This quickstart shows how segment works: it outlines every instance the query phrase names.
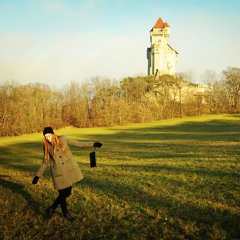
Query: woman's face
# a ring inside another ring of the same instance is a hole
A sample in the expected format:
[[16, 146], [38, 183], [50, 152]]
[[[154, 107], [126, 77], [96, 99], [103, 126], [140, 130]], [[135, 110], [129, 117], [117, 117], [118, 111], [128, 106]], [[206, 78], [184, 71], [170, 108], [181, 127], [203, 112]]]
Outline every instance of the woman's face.
[[44, 134], [46, 135], [44, 136], [47, 141], [51, 143], [53, 138], [53, 134], [49, 133], [46, 133], [48, 134]]

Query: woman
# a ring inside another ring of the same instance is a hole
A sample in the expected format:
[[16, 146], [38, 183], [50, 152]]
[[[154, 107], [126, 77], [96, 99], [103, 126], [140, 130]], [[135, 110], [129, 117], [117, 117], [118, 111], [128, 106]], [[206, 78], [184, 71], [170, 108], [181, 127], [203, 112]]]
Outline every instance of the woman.
[[45, 210], [50, 219], [55, 210], [60, 204], [64, 217], [68, 220], [75, 220], [75, 218], [68, 213], [66, 203], [66, 198], [70, 196], [72, 187], [73, 184], [83, 179], [83, 175], [68, 146], [71, 145], [77, 147], [82, 147], [86, 148], [95, 147], [101, 148], [102, 144], [98, 142], [81, 142], [69, 139], [65, 136], [59, 136], [55, 135], [53, 129], [50, 127], [46, 127], [43, 132], [45, 138], [43, 150], [44, 154], [43, 162], [32, 182], [32, 184], [36, 184], [46, 169], [49, 163], [55, 189], [59, 191], [59, 195], [53, 204]]

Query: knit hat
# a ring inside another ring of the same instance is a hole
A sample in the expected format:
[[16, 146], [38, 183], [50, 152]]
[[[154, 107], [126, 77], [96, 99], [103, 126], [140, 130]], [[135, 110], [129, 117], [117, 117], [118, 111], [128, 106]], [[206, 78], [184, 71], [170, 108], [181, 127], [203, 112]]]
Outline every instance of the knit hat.
[[54, 134], [54, 132], [52, 128], [53, 127], [45, 127], [44, 132], [43, 130], [43, 135], [50, 133], [50, 134]]

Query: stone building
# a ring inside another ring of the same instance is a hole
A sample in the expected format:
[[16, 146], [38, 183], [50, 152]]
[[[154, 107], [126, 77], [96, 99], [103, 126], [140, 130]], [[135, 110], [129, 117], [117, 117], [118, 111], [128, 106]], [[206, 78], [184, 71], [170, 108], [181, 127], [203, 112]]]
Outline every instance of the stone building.
[[175, 50], [168, 44], [168, 40], [170, 35], [170, 27], [167, 22], [163, 22], [161, 18], [159, 18], [155, 25], [153, 27], [150, 32], [150, 37], [151, 47], [147, 49], [148, 69], [148, 75], [153, 75], [160, 76], [166, 74], [167, 74], [171, 75], [175, 77], [176, 75], [176, 64], [178, 61], [177, 57], [178, 53], [176, 50]]

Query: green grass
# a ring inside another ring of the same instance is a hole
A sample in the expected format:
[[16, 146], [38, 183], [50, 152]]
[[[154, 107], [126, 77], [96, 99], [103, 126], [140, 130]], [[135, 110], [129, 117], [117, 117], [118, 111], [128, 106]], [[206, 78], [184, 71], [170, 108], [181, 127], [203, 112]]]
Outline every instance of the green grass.
[[0, 239], [130, 239], [240, 239], [240, 175], [239, 152], [240, 114], [234, 115], [218, 115], [161, 121], [149, 124], [130, 125], [123, 127], [79, 129], [69, 127], [54, 132], [82, 141], [99, 141], [103, 143], [103, 147], [97, 150], [97, 167], [90, 169], [89, 154], [92, 149], [71, 148], [85, 177], [81, 182], [74, 185], [73, 192], [68, 200], [70, 212], [77, 217], [77, 221], [71, 223], [62, 218], [60, 207], [51, 220], [46, 219], [44, 211], [54, 201], [58, 194], [53, 189], [49, 168], [36, 186], [30, 184], [42, 161], [42, 151], [43, 135], [39, 133], [17, 137], [0, 138]]

